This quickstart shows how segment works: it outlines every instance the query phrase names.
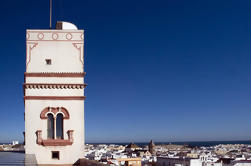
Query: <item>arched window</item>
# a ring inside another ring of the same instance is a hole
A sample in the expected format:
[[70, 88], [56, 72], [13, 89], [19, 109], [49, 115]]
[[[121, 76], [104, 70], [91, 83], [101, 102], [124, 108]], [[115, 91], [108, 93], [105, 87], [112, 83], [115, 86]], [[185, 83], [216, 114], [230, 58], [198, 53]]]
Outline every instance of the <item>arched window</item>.
[[56, 120], [56, 139], [63, 139], [63, 116], [60, 112], [58, 115], [57, 113]]
[[54, 119], [53, 114], [50, 113], [46, 116], [48, 116], [47, 126], [48, 125], [47, 131], [47, 135], [48, 139], [54, 139]]
[[47, 139], [64, 139], [64, 130], [63, 121], [70, 118], [69, 112], [63, 107], [46, 107], [40, 114], [40, 118], [43, 119], [47, 119]]

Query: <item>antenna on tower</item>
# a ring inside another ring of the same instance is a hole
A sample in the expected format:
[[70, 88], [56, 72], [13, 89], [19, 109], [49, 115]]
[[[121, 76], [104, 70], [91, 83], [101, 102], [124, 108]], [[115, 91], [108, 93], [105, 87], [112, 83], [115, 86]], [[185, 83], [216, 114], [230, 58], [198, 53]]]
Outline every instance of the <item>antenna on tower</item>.
[[50, 0], [50, 30], [52, 27], [52, 23], [51, 25], [52, 19], [52, 0]]

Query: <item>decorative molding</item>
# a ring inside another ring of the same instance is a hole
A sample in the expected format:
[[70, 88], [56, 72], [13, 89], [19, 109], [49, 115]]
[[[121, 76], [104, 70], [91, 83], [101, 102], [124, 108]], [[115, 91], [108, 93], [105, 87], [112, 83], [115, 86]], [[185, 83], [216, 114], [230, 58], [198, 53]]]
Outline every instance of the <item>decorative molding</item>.
[[83, 41], [84, 38], [84, 36], [83, 32], [80, 36], [80, 37]]
[[74, 43], [74, 47], [79, 50], [79, 59], [82, 64], [84, 64], [82, 54], [82, 47], [84, 39], [84, 35], [82, 30], [76, 31], [57, 31], [53, 30], [49, 31], [48, 31], [28, 30], [26, 33], [26, 71], [31, 60], [31, 53], [34, 48], [38, 45], [38, 42], [45, 41], [58, 41], [73, 42], [77, 42], [75, 43]]
[[82, 64], [82, 68], [84, 64], [84, 60], [82, 58], [82, 45], [84, 44], [80, 43], [72, 43], [75, 48], [79, 51], [79, 59]]
[[60, 84], [50, 83], [52, 84], [44, 83], [24, 83], [23, 86], [24, 89], [83, 89], [88, 85], [86, 84]]
[[84, 96], [24, 96], [24, 100], [85, 100], [86, 97]]
[[33, 30], [29, 29], [31, 30], [27, 30], [27, 33], [37, 33], [41, 32], [46, 33], [56, 33], [54, 32], [59, 33], [68, 33], [69, 32], [73, 34], [75, 33], [76, 34], [83, 33], [84, 30], [55, 30], [57, 29], [49, 30], [37, 30], [31, 29]]
[[67, 33], [66, 35], [66, 39], [69, 40], [73, 39], [72, 38], [72, 34], [71, 33]]
[[41, 119], [45, 119], [49, 118], [47, 116], [48, 113], [52, 113], [55, 119], [57, 117], [55, 116], [59, 113], [62, 113], [63, 115], [63, 119], [69, 119], [70, 117], [69, 113], [66, 108], [62, 107], [48, 107], [44, 108], [42, 112], [40, 113], [40, 117]]
[[58, 33], [54, 33], [56, 32], [52, 33], [52, 38], [53, 40], [57, 40], [58, 38]]
[[73, 134], [74, 130], [68, 130], [67, 132], [68, 136], [68, 140], [60, 139], [51, 139], [43, 140], [42, 137], [42, 130], [37, 130], [36, 133], [37, 139], [37, 143], [38, 145], [47, 146], [63, 146], [72, 145], [73, 143]]
[[24, 75], [26, 77], [84, 77], [86, 74], [86, 72], [78, 73], [29, 73], [25, 72]]
[[42, 145], [42, 130], [37, 130], [36, 132], [37, 140], [38, 141], [36, 141], [38, 145]]
[[75, 42], [79, 42], [83, 43], [84, 37], [83, 32], [82, 30], [74, 31], [65, 31], [49, 30], [51, 31], [45, 30], [27, 30], [26, 35], [26, 40], [29, 41], [61, 41], [70, 42], [74, 41]]
[[44, 33], [41, 32], [37, 34], [37, 38], [40, 40], [43, 40], [44, 36]]
[[43, 119], [47, 119], [48, 118], [47, 113], [50, 112], [50, 108], [49, 107], [45, 107], [47, 108], [44, 108], [42, 112], [40, 114], [40, 118]]
[[[26, 49], [27, 49], [26, 52], [26, 71], [31, 60], [31, 51], [39, 44], [36, 42], [27, 42]], [[28, 52], [28, 56], [27, 54]]]
[[42, 145], [45, 146], [64, 146], [71, 145], [74, 143], [69, 140], [57, 139], [49, 139], [47, 140], [42, 140]]

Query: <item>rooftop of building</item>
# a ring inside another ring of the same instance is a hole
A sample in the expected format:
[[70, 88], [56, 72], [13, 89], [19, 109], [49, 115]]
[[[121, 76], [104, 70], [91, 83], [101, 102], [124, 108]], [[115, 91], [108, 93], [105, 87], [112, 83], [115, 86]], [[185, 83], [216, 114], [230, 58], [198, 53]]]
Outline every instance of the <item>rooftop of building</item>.
[[128, 148], [132, 148], [136, 149], [137, 148], [141, 148], [139, 146], [133, 143], [130, 143], [130, 144], [125, 147]]

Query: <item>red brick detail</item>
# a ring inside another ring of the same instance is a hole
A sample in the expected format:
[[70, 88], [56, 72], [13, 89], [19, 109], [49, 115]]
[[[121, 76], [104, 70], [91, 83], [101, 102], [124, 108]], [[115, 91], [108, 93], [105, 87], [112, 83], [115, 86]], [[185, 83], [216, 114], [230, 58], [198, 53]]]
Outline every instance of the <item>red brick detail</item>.
[[57, 108], [51, 107], [51, 111], [55, 116], [58, 111], [59, 113], [58, 106]]
[[86, 84], [63, 84], [47, 83], [24, 83], [23, 85], [23, 89], [82, 89], [86, 87], [88, 85]]
[[71, 145], [74, 143], [69, 140], [55, 139], [49, 139], [47, 140], [42, 140], [42, 145], [45, 146], [64, 146]]
[[86, 74], [86, 72], [78, 73], [29, 73], [25, 72], [24, 75], [26, 77], [84, 77]]
[[42, 140], [42, 132], [41, 130], [37, 130], [36, 132], [37, 138], [37, 143], [38, 145], [47, 146], [63, 146], [72, 145], [73, 143], [73, 131], [75, 130], [68, 130], [67, 132], [68, 136], [68, 140], [58, 139], [52, 139]]
[[84, 96], [24, 96], [24, 100], [85, 100], [86, 97]]
[[61, 107], [61, 111], [64, 115], [63, 118], [65, 119], [69, 119], [70, 117], [69, 112], [67, 111], [68, 110], [63, 107]]
[[49, 111], [49, 107], [46, 107], [40, 114], [40, 118], [43, 119], [47, 119], [47, 115], [46, 115]]
[[37, 143], [38, 145], [42, 145], [42, 130], [38, 130], [36, 131], [37, 139]]
[[45, 108], [44, 108], [42, 112], [40, 114], [40, 118], [43, 119], [47, 119], [47, 113], [49, 113], [49, 112], [54, 114], [54, 117], [56, 117], [56, 114], [62, 112], [63, 114], [63, 118], [65, 119], [69, 119], [70, 117], [69, 113], [66, 108], [62, 107], [47, 107]]

